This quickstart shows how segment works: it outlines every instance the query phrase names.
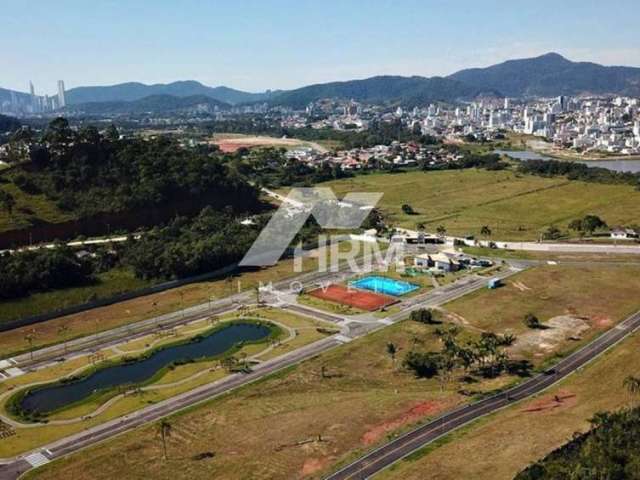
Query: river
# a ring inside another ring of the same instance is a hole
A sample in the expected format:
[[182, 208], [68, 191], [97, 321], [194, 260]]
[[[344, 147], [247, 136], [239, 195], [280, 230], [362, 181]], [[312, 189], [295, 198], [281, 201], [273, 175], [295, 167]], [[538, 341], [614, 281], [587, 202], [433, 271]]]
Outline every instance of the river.
[[[590, 167], [598, 167], [607, 169], [618, 172], [623, 172], [640, 173], [640, 160], [594, 160], [588, 161], [576, 159], [571, 161], [584, 164]], [[521, 151], [495, 150], [494, 153], [503, 154], [518, 160], [558, 160], [537, 152], [527, 150]]]

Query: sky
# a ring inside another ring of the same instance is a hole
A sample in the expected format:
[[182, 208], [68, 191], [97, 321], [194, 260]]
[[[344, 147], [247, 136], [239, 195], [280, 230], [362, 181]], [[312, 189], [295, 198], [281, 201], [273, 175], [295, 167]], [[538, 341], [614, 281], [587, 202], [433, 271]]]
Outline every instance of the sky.
[[107, 85], [129, 81], [160, 83], [191, 79], [213, 86], [224, 85], [248, 91], [294, 88], [314, 83], [361, 78], [384, 74], [433, 76], [449, 74], [464, 68], [486, 66], [513, 58], [524, 58], [554, 51], [576, 61], [591, 61], [608, 65], [640, 66], [640, 28], [636, 25], [640, 14], [640, 3], [636, 0], [538, 0], [531, 2], [507, 0], [241, 0], [65, 0], [21, 2], [2, 0], [0, 22], [0, 86], [27, 92], [30, 79], [39, 94], [55, 92], [57, 79], [63, 79], [67, 89], [83, 85]]

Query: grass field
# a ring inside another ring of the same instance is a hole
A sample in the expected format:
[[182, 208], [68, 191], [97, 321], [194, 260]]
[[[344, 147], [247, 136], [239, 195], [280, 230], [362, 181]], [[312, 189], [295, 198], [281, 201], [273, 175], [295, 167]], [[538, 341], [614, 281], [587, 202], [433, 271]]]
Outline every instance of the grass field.
[[11, 183], [0, 183], [0, 190], [3, 190], [13, 196], [16, 204], [11, 215], [4, 209], [0, 209], [0, 232], [29, 227], [35, 222], [42, 221], [52, 223], [58, 223], [76, 218], [72, 214], [60, 210], [54, 203], [41, 194], [37, 195], [31, 195], [24, 192]]
[[[171, 397], [224, 377], [227, 373], [219, 367], [217, 358], [194, 363], [190, 363], [166, 369], [151, 382], [143, 392], [129, 395], [118, 400], [107, 409], [89, 420], [62, 425], [45, 425], [16, 430], [10, 441], [0, 440], [0, 458], [20, 453], [69, 434], [83, 430], [88, 426], [100, 423]], [[264, 343], [246, 344], [235, 354], [238, 358], [255, 356], [259, 360], [264, 360], [287, 353], [302, 346], [324, 338], [327, 334], [319, 332], [317, 328], [331, 328], [330, 324], [299, 316], [286, 311], [270, 308], [248, 310], [242, 314], [234, 313], [219, 318], [220, 322], [241, 318], [273, 320], [283, 331], [280, 341], [270, 346]], [[77, 375], [94, 367], [87, 356], [75, 359], [17, 377], [0, 383], [0, 412], [8, 416], [5, 403], [21, 389], [35, 382], [51, 382], [72, 374]], [[140, 355], [146, 351], [200, 334], [212, 328], [211, 324], [205, 320], [176, 329], [176, 336], [160, 337], [153, 335], [101, 351], [105, 359], [114, 362], [126, 355]], [[92, 413], [116, 395], [117, 391], [111, 390], [94, 395], [77, 404], [53, 413], [47, 418], [51, 421], [72, 420]]]
[[[475, 422], [431, 446], [417, 452], [376, 477], [382, 480], [400, 479], [405, 480], [442, 480], [463, 479], [486, 480], [507, 480], [529, 465], [570, 440], [575, 432], [585, 432], [589, 427], [589, 419], [597, 412], [614, 410], [629, 405], [630, 398], [622, 384], [626, 376], [640, 373], [636, 355], [640, 347], [640, 335], [636, 334], [558, 385], [534, 398]], [[556, 402], [555, 395], [561, 400]]]
[[[546, 359], [551, 354], [577, 346], [640, 309], [640, 299], [637, 294], [640, 289], [640, 266], [612, 265], [559, 265], [539, 267], [525, 271], [506, 280], [504, 286], [495, 290], [482, 289], [445, 305], [444, 309], [454, 315], [457, 322], [472, 328], [487, 331], [514, 333], [523, 342], [515, 346], [517, 352], [533, 361]], [[585, 328], [581, 333], [569, 330], [563, 333], [561, 326], [538, 331], [529, 328], [522, 322], [526, 313], [533, 313], [544, 323], [555, 317], [568, 316], [579, 318]], [[555, 338], [555, 333], [560, 333], [560, 338]]]
[[[184, 414], [172, 416], [173, 435], [169, 440], [169, 460], [161, 461], [162, 449], [153, 424], [47, 467], [37, 478], [111, 479], [117, 477], [167, 479], [251, 478], [256, 479], [317, 477], [335, 462], [347, 459], [420, 421], [469, 399], [457, 392], [460, 386], [455, 380], [442, 392], [437, 380], [419, 380], [394, 366], [385, 349], [388, 341], [398, 344], [401, 354], [409, 349], [417, 337], [426, 349], [437, 348], [438, 341], [432, 332], [435, 327], [407, 321], [335, 349], [309, 361]], [[477, 392], [501, 387], [512, 379], [501, 378], [474, 385], [470, 387]], [[214, 458], [202, 461], [195, 460], [196, 456], [205, 452], [215, 452]]]
[[[241, 291], [251, 290], [262, 283], [266, 284], [297, 275], [293, 260], [289, 259], [278, 262], [275, 266], [252, 271], [246, 271], [219, 279], [191, 284], [107, 306], [4, 332], [0, 332], [0, 358], [8, 357], [30, 349], [25, 337], [30, 334], [35, 334], [33, 345], [35, 349], [105, 330], [178, 310], [182, 308], [206, 302], [210, 299], [219, 299]], [[309, 271], [317, 268], [318, 260], [310, 256], [302, 260], [302, 271]], [[341, 242], [339, 248], [344, 251], [352, 248], [351, 242]], [[66, 331], [60, 330], [63, 326], [67, 327]]]
[[[503, 240], [536, 240], [543, 229], [551, 224], [565, 230], [571, 220], [589, 214], [599, 215], [610, 225], [628, 225], [640, 222], [640, 212], [637, 207], [640, 202], [640, 193], [631, 186], [621, 185], [608, 185], [570, 181], [563, 178], [547, 178], [517, 174], [512, 171], [490, 171], [470, 169], [466, 170], [431, 172], [412, 172], [393, 174], [373, 173], [321, 184], [332, 188], [340, 196], [352, 191], [384, 192], [380, 206], [394, 225], [413, 228], [419, 223], [425, 223], [431, 232], [441, 225], [445, 226], [449, 234], [480, 236], [481, 226], [488, 225], [492, 231], [492, 238]], [[402, 204], [409, 204], [417, 214], [408, 216], [401, 209]]]
[[[44, 468], [38, 478], [107, 479], [127, 475], [131, 478], [177, 478], [202, 479], [220, 476], [232, 479], [253, 479], [317, 477], [406, 429], [483, 393], [512, 384], [516, 378], [506, 377], [463, 384], [458, 374], [442, 391], [437, 379], [418, 380], [399, 367], [400, 358], [415, 345], [426, 351], [439, 350], [439, 341], [433, 333], [437, 327], [405, 321], [330, 351], [293, 368], [170, 419], [175, 433], [169, 441], [169, 461], [161, 461], [162, 447], [153, 424]], [[446, 310], [465, 318], [462, 340], [477, 336], [480, 329], [505, 330], [524, 330], [521, 310], [537, 313], [542, 320], [578, 306], [594, 322], [589, 334], [595, 334], [599, 328], [612, 327], [625, 313], [638, 308], [637, 300], [627, 289], [638, 291], [637, 268], [608, 266], [596, 277], [590, 267], [542, 267], [513, 277], [520, 287], [511, 284], [494, 291], [483, 291], [447, 305]], [[387, 341], [399, 346], [397, 365], [386, 353]], [[555, 350], [544, 352], [547, 358], [574, 348], [573, 344], [564, 343]], [[212, 451], [216, 455], [207, 461], [196, 460], [197, 455]], [[554, 285], [558, 286], [558, 298], [552, 296]], [[574, 397], [566, 396], [567, 406]], [[618, 295], [628, 297], [623, 303]]]
[[555, 261], [569, 263], [580, 263], [584, 262], [595, 263], [623, 263], [632, 264], [636, 263], [640, 265], [640, 257], [635, 254], [601, 253], [576, 253], [533, 251], [502, 249], [494, 249], [483, 247], [462, 247], [463, 252], [473, 256], [495, 257], [504, 259], [521, 260]]
[[36, 293], [21, 299], [0, 302], [0, 324], [7, 321], [47, 312], [83, 303], [93, 299], [106, 298], [121, 293], [149, 286], [152, 282], [136, 278], [132, 271], [125, 269], [115, 269], [97, 275], [97, 280], [95, 284], [46, 292]]

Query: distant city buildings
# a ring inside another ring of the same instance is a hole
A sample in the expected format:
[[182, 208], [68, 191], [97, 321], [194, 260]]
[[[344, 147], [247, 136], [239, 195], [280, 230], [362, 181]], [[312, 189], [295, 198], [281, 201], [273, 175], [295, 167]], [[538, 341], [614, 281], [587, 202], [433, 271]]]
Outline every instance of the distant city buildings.
[[10, 114], [20, 116], [38, 115], [50, 113], [66, 106], [64, 82], [60, 79], [57, 84], [57, 95], [53, 96], [45, 95], [41, 96], [36, 94], [36, 89], [32, 81], [29, 82], [29, 92], [28, 94], [11, 91], [6, 99], [0, 98], [0, 113]]

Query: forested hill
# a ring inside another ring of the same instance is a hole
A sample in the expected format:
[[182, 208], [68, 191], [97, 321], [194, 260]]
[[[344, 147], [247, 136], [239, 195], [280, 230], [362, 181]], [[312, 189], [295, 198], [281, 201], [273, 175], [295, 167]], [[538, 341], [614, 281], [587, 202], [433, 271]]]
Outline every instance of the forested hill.
[[258, 93], [250, 93], [223, 86], [215, 87], [210, 87], [189, 79], [188, 81], [178, 81], [166, 84], [160, 84], [148, 85], [136, 82], [131, 82], [107, 86], [92, 86], [71, 88], [66, 95], [69, 104], [77, 104], [93, 102], [111, 102], [120, 101], [129, 102], [156, 95], [169, 95], [177, 97], [203, 96], [230, 104], [263, 101], [269, 98], [270, 92]]
[[71, 105], [66, 109], [69, 111], [77, 111], [88, 114], [103, 114], [124, 113], [135, 114], [152, 112], [157, 113], [169, 113], [167, 112], [179, 113], [185, 111], [204, 111], [227, 110], [232, 106], [227, 103], [222, 102], [204, 95], [198, 95], [182, 97], [166, 95], [151, 95], [135, 101], [118, 101], [94, 102]]
[[41, 139], [31, 139], [31, 162], [23, 165], [5, 176], [5, 181], [12, 181], [17, 188], [28, 194], [42, 193], [60, 209], [74, 213], [75, 217], [80, 218], [103, 212], [127, 212], [143, 214], [146, 209], [169, 209], [179, 214], [182, 206], [188, 206], [190, 210], [197, 211], [207, 204], [219, 209], [226, 208], [236, 212], [252, 212], [259, 207], [258, 190], [229, 170], [221, 157], [184, 148], [171, 139], [161, 138], [153, 140], [133, 139], [121, 139], [113, 126], [103, 136], [95, 127], [87, 127], [75, 132], [64, 118], [59, 118], [51, 122]]
[[423, 105], [427, 103], [440, 101], [449, 102], [464, 98], [471, 99], [482, 94], [500, 95], [495, 91], [489, 91], [470, 86], [455, 80], [439, 77], [428, 78], [416, 76], [411, 77], [391, 76], [379, 76], [366, 79], [312, 85], [281, 93], [273, 99], [273, 103], [289, 106], [295, 108], [302, 108], [311, 102], [326, 98], [352, 99], [358, 101], [369, 103], [396, 103], [409, 106], [416, 105]]
[[595, 479], [640, 479], [640, 451], [637, 446], [640, 435], [640, 408], [614, 413], [600, 413], [592, 421], [594, 427], [591, 431], [575, 438], [540, 461], [532, 465], [516, 476], [515, 480]]
[[574, 62], [556, 53], [549, 53], [538, 57], [507, 61], [490, 67], [466, 69], [453, 74], [447, 78], [461, 82], [479, 89], [496, 90], [509, 97], [571, 95], [586, 94], [613, 94], [635, 96], [640, 95], [640, 68], [612, 66], [605, 66], [589, 62]]

